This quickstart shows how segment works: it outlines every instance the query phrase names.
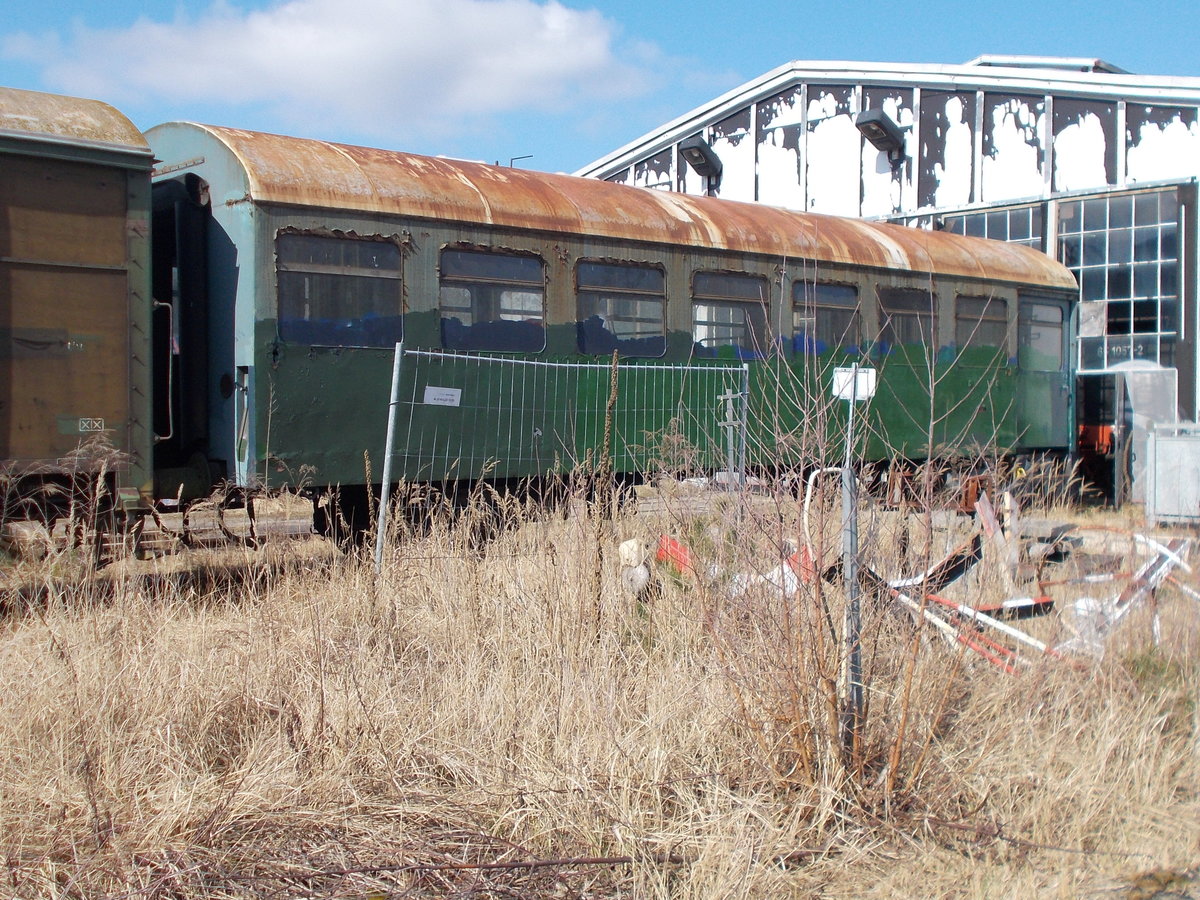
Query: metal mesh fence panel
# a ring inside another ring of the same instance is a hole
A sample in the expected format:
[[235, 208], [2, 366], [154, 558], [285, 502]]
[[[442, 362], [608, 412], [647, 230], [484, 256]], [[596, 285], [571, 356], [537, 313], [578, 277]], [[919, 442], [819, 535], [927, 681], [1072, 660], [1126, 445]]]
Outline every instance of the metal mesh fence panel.
[[[482, 477], [509, 478], [565, 473], [599, 465], [606, 449], [614, 472], [639, 473], [664, 469], [677, 473], [726, 467], [731, 436], [739, 443], [744, 433], [746, 367], [739, 365], [669, 365], [621, 361], [614, 371], [611, 363], [560, 362], [405, 349], [401, 361], [395, 411], [396, 421], [392, 460], [395, 478], [434, 481]], [[734, 461], [745, 457], [735, 446]]]

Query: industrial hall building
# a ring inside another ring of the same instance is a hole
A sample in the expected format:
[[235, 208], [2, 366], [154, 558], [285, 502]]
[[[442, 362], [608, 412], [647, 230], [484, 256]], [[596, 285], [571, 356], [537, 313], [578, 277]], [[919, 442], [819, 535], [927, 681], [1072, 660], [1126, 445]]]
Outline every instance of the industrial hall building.
[[[798, 61], [779, 67], [595, 161], [575, 174], [654, 189], [711, 195], [819, 213], [864, 217], [1023, 243], [1055, 256], [1075, 273], [1082, 293], [1075, 324], [1080, 421], [1120, 426], [1129, 420], [1128, 371], [1158, 373], [1153, 392], [1161, 402], [1161, 384], [1176, 392], [1176, 415], [1183, 420], [1200, 420], [1196, 212], [1200, 154], [1200, 78], [1138, 76], [1096, 59], [983, 56], [962, 65]], [[1167, 402], [1151, 418], [1173, 418]]]

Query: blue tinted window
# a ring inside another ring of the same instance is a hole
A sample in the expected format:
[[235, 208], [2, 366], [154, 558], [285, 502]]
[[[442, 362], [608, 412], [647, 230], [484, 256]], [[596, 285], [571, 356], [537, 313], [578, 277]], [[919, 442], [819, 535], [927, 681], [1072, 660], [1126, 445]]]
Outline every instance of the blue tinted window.
[[283, 341], [316, 346], [389, 347], [402, 340], [401, 254], [399, 246], [393, 241], [334, 237], [284, 233], [277, 238], [278, 331]]
[[439, 288], [439, 305], [441, 316], [442, 345], [447, 349], [538, 352], [545, 348], [544, 307], [545, 284], [543, 261], [537, 256], [474, 250], [446, 250], [442, 252]]
[[577, 325], [579, 350], [583, 353], [609, 355], [615, 350], [622, 356], [647, 357], [663, 356], [666, 349], [664, 319], [665, 297], [665, 277], [662, 267], [635, 264], [590, 262], [579, 262], [577, 269]]

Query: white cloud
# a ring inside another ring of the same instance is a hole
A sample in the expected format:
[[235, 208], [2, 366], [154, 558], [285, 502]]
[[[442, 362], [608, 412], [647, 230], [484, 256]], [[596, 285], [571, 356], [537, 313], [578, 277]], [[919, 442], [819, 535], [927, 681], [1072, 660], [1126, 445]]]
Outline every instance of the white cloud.
[[13, 34], [0, 42], [0, 53], [41, 67], [43, 81], [54, 90], [104, 99], [118, 106], [159, 101], [185, 108], [191, 103], [263, 109], [285, 124], [308, 133], [348, 132], [365, 136], [461, 134], [496, 115], [515, 112], [565, 113], [569, 108], [632, 97], [648, 89], [651, 78], [644, 60], [621, 58], [614, 24], [596, 11], [571, 9], [554, 0], [285, 0], [248, 12], [218, 0], [201, 14], [165, 22], [142, 18], [126, 29], [98, 28], [77, 24], [66, 34]]

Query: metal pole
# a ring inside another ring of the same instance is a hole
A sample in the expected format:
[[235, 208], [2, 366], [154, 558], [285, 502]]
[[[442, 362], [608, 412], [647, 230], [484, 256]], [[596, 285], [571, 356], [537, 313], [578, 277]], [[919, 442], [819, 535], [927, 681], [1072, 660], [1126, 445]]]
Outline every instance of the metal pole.
[[741, 406], [740, 439], [738, 468], [739, 476], [739, 484], [744, 491], [747, 479], [746, 470], [747, 440], [749, 405], [749, 389], [750, 368], [748, 363], [743, 363], [741, 393]]
[[390, 493], [396, 412], [398, 401], [401, 366], [403, 355], [403, 342], [395, 343], [395, 345], [384, 459], [383, 465], [381, 497], [377, 520], [377, 531], [375, 545], [375, 570], [377, 574], [381, 573], [384, 542], [390, 498]]
[[858, 364], [852, 366], [846, 441], [842, 474], [843, 537], [843, 571], [848, 597], [845, 619], [845, 677], [848, 703], [843, 713], [843, 740], [847, 750], [852, 750], [861, 722], [863, 707], [863, 695], [860, 630], [861, 620], [857, 557], [858, 553], [858, 525], [855, 477], [852, 466], [854, 421], [857, 398]]
[[1122, 508], [1125, 499], [1127, 466], [1127, 438], [1125, 426], [1125, 408], [1127, 400], [1125, 378], [1120, 374], [1113, 376], [1116, 397], [1113, 447], [1114, 458], [1113, 469], [1113, 508]]

